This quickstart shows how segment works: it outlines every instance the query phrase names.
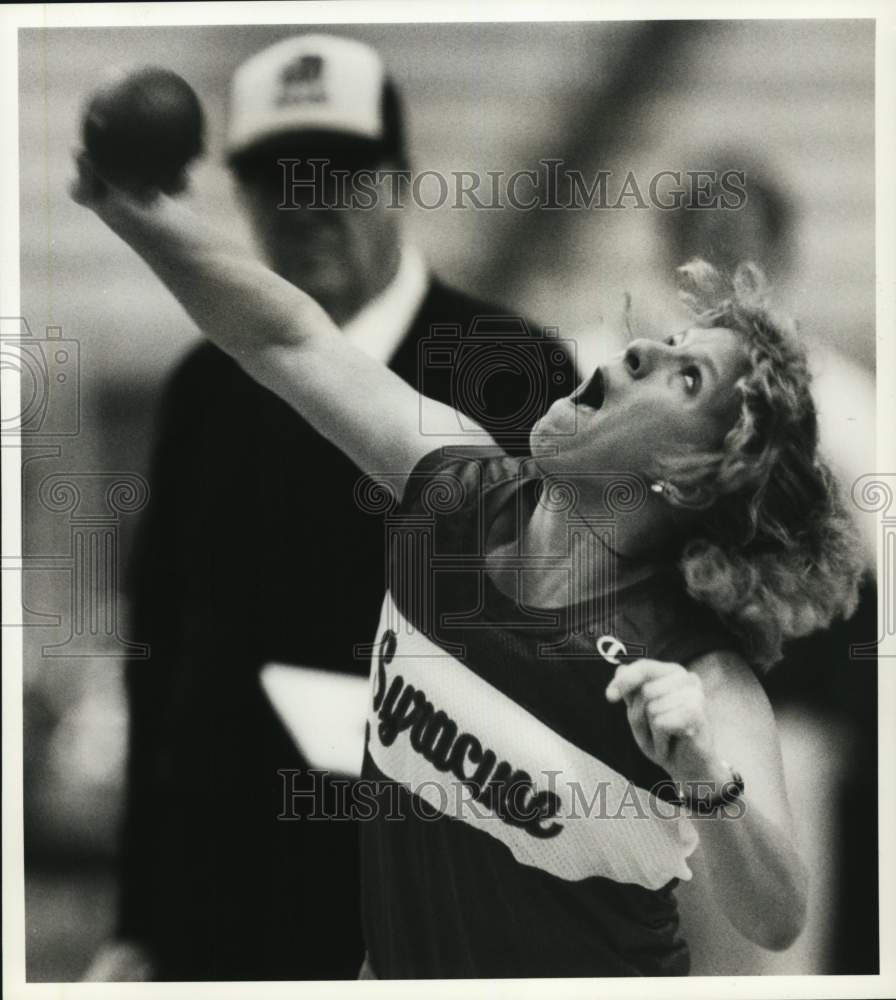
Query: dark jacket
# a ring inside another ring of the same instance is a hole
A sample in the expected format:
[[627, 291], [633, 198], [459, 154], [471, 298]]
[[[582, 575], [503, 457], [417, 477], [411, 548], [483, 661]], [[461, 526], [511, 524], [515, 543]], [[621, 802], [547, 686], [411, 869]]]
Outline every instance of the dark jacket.
[[[203, 344], [186, 357], [167, 386], [150, 480], [151, 496], [130, 573], [135, 638], [151, 645], [151, 659], [130, 663], [127, 675], [131, 728], [124, 830], [119, 933], [150, 947], [162, 979], [209, 980], [354, 978], [363, 956], [359, 911], [357, 826], [349, 821], [282, 820], [284, 783], [277, 770], [304, 768], [304, 763], [260, 688], [258, 670], [267, 661], [293, 662], [364, 674], [369, 664], [354, 649], [374, 636], [385, 585], [382, 521], [354, 501], [359, 472], [337, 449], [212, 345]], [[576, 372], [562, 345], [511, 322], [476, 322], [502, 312], [434, 282], [390, 367], [423, 392], [473, 414], [512, 454], [525, 451], [528, 428], [552, 400], [573, 390]], [[488, 373], [482, 398], [475, 393], [478, 377]]]

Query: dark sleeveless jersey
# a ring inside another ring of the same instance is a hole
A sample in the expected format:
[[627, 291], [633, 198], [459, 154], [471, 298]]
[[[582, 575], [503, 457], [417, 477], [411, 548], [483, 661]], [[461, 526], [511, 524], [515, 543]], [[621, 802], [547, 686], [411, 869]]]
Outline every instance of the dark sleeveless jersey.
[[[713, 615], [687, 598], [676, 570], [662, 571], [634, 585], [559, 609], [529, 608], [486, 572], [486, 543], [494, 545], [494, 525], [524, 523], [538, 502], [563, 504], [564, 489], [539, 477], [531, 461], [480, 449], [447, 449], [429, 454], [416, 467], [398, 509], [386, 519], [390, 581], [373, 652], [362, 791], [362, 904], [365, 935], [373, 969], [380, 978], [416, 978], [674, 975], [688, 972], [688, 948], [678, 937], [674, 884], [691, 875], [686, 860], [697, 843], [695, 828], [673, 803], [672, 781], [635, 744], [623, 705], [608, 703], [604, 693], [618, 663], [644, 656], [686, 664], [705, 652], [734, 646]], [[597, 572], [611, 522], [575, 526], [595, 542]], [[571, 545], [566, 555], [572, 579], [582, 572], [582, 545]], [[636, 502], [632, 483], [616, 483], [618, 503]]]

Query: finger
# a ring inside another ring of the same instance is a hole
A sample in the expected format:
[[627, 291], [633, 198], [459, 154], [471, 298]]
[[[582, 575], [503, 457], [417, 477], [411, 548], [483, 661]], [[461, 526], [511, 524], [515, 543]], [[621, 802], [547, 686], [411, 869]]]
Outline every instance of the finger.
[[702, 707], [703, 701], [702, 691], [692, 684], [688, 683], [684, 685], [679, 685], [669, 692], [654, 699], [649, 699], [645, 697], [646, 709], [648, 716], [651, 720], [658, 717], [666, 712], [679, 707], [687, 708], [696, 711]]
[[104, 198], [108, 187], [96, 171], [87, 154], [83, 151], [75, 151], [73, 155], [75, 163], [76, 175], [70, 185], [70, 195], [78, 204], [89, 206]]
[[655, 738], [658, 735], [691, 737], [695, 735], [699, 722], [699, 713], [691, 705], [682, 705], [667, 711], [655, 717], [650, 720], [651, 730]]
[[674, 737], [661, 730], [651, 729], [651, 737], [656, 757], [659, 761], [664, 761], [668, 758], [671, 741]]
[[673, 741], [680, 737], [693, 737], [697, 730], [700, 708], [699, 694], [692, 685], [680, 687], [658, 699], [645, 703], [645, 713], [657, 759], [663, 761], [669, 757]]
[[645, 701], [645, 712], [651, 722], [666, 713], [679, 708], [686, 708], [691, 707], [690, 697], [687, 691], [679, 688], [659, 698]]
[[645, 682], [642, 688], [645, 697], [649, 702], [679, 688], [693, 685], [697, 676], [684, 670], [680, 672], [671, 672], [660, 678]]
[[[117, 207], [127, 206], [130, 211], [140, 206], [150, 206], [160, 197], [161, 188], [137, 182], [126, 184], [118, 180], [114, 182], [100, 172], [85, 150], [75, 150], [74, 154], [77, 176], [70, 186], [70, 194], [76, 202], [92, 209], [103, 217], [114, 213]], [[171, 193], [178, 193], [186, 189], [187, 183], [186, 173], [172, 181]]]
[[627, 704], [627, 717], [631, 731], [637, 742], [642, 746], [650, 746], [652, 742], [651, 730], [645, 709], [645, 702], [640, 692], [634, 692]]
[[673, 672], [682, 671], [683, 667], [678, 664], [646, 659], [640, 659], [628, 664], [623, 664], [618, 667], [606, 691], [606, 696], [610, 702], [614, 702], [625, 699], [634, 691], [640, 688], [646, 681], [658, 679]]

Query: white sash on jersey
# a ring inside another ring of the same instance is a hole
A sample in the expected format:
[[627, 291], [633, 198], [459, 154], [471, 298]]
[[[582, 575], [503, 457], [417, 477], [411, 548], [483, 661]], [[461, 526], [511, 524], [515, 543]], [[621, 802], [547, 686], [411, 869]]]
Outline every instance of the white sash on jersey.
[[[369, 754], [382, 773], [408, 787], [431, 808], [470, 825], [503, 842], [517, 861], [570, 881], [599, 876], [656, 890], [675, 877], [689, 881], [692, 875], [686, 861], [699, 840], [693, 824], [677, 808], [636, 785], [598, 759], [575, 746], [409, 625], [388, 594], [383, 606], [372, 663], [369, 710]], [[473, 790], [444, 765], [449, 756], [464, 778], [471, 778], [487, 749], [518, 772], [527, 772], [542, 803], [551, 792], [552, 814], [542, 819], [535, 830], [506, 822], [475, 800]], [[420, 749], [422, 728], [413, 729], [414, 706], [425, 702], [440, 715], [438, 766], [432, 761], [432, 739], [428, 751]], [[558, 683], [563, 683], [562, 667], [558, 662]], [[388, 658], [383, 646], [388, 635]]]

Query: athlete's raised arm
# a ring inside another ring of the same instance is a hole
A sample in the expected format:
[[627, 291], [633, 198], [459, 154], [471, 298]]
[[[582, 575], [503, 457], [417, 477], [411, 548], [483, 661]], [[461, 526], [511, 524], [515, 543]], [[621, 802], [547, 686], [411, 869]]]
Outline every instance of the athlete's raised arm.
[[[210, 226], [182, 200], [158, 193], [144, 200], [103, 183], [83, 154], [77, 161], [78, 175], [71, 189], [74, 200], [89, 208], [144, 259], [194, 320], [202, 332], [240, 364], [257, 381], [280, 396], [369, 475], [387, 474], [392, 485], [402, 490], [405, 478], [425, 453], [444, 444], [471, 443], [469, 419], [462, 430], [454, 409], [421, 395], [388, 368], [349, 344], [316, 301], [251, 257]], [[474, 437], [476, 443], [491, 443], [485, 432]], [[432, 429], [444, 429], [444, 434], [433, 435]]]

